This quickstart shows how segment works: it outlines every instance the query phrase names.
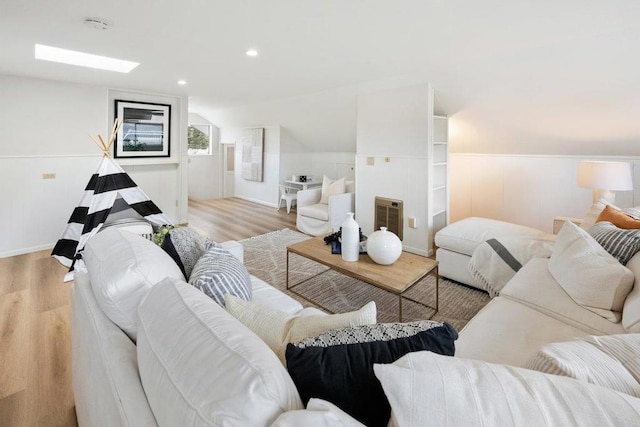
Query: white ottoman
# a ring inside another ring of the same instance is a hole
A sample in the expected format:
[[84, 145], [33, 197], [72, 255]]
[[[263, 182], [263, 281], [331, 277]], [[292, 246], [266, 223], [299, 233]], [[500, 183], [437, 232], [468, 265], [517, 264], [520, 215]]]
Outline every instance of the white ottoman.
[[484, 290], [483, 286], [475, 281], [468, 271], [468, 263], [475, 249], [482, 243], [489, 239], [510, 236], [544, 238], [554, 238], [551, 234], [529, 227], [492, 219], [474, 217], [470, 217], [451, 224], [437, 232], [435, 236], [435, 244], [438, 248], [436, 252], [436, 258], [439, 262], [439, 274], [444, 277]]

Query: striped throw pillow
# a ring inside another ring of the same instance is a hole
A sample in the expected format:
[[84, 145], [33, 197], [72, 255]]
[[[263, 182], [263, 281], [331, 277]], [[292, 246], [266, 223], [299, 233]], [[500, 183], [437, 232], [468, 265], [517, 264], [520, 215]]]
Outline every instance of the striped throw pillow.
[[587, 231], [605, 250], [618, 260], [621, 264], [626, 265], [629, 260], [640, 250], [640, 230], [624, 230], [617, 227], [610, 222], [604, 221], [595, 224]]
[[640, 398], [640, 334], [622, 334], [606, 336], [593, 336], [573, 341], [549, 344], [542, 347], [534, 357], [530, 359], [524, 367], [546, 373], [571, 377], [586, 382], [605, 387]]
[[212, 242], [207, 242], [207, 250], [198, 260], [193, 268], [189, 279], [189, 283], [203, 292], [215, 301], [219, 306], [225, 307], [225, 302], [224, 295], [229, 294], [247, 301], [252, 300], [252, 288], [250, 275], [245, 266], [238, 259], [225, 249]]

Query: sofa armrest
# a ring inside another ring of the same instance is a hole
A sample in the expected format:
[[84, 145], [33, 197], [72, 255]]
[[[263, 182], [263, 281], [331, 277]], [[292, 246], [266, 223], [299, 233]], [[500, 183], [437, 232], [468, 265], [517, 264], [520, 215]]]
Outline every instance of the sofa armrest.
[[301, 190], [297, 192], [297, 204], [298, 208], [313, 205], [319, 203], [321, 198], [321, 189], [315, 188], [313, 189]]
[[107, 317], [96, 301], [87, 272], [76, 272], [75, 282], [71, 287], [71, 306], [72, 379], [78, 425], [95, 426], [153, 426], [157, 425], [139, 377], [136, 346], [124, 332]]
[[244, 263], [243, 255], [244, 253], [244, 247], [238, 242], [234, 240], [230, 240], [232, 241], [228, 241], [220, 243], [220, 246], [228, 251], [243, 263]]
[[344, 193], [330, 196], [328, 200], [328, 213], [332, 228], [336, 232], [347, 218], [347, 212], [354, 212], [355, 206], [355, 193]]

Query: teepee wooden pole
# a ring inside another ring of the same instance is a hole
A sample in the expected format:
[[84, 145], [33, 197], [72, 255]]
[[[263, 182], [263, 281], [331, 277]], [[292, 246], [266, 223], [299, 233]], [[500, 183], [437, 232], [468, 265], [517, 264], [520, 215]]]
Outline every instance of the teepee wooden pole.
[[110, 150], [117, 136], [118, 131], [122, 123], [122, 120], [116, 119], [115, 119], [111, 134], [107, 145], [107, 149]]

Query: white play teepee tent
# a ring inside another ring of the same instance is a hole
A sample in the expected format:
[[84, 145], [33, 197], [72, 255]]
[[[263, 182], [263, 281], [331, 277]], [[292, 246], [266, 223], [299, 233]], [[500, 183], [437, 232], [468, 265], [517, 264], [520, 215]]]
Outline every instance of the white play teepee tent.
[[72, 280], [74, 270], [82, 265], [82, 251], [88, 239], [97, 233], [106, 222], [122, 222], [128, 219], [143, 219], [155, 225], [173, 224], [115, 161], [111, 156], [109, 152], [117, 134], [120, 124], [116, 119], [108, 144], [99, 134], [97, 140], [93, 135], [89, 135], [103, 152], [103, 157], [96, 173], [92, 175], [86, 187], [79, 204], [74, 210], [62, 235], [52, 251], [52, 256], [66, 266], [70, 267], [69, 273], [65, 277], [65, 281]]

